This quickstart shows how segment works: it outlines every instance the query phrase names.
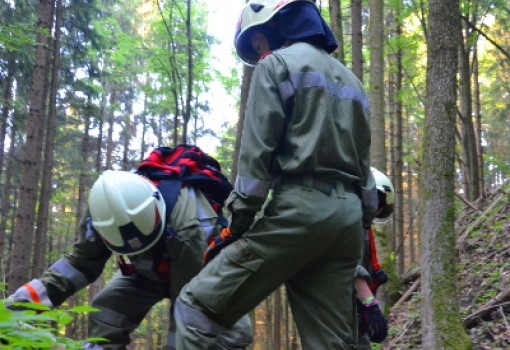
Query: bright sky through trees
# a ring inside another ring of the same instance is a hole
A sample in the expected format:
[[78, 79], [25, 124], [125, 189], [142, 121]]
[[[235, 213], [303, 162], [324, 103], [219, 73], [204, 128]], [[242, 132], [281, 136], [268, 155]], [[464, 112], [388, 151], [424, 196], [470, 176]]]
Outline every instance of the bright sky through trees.
[[[212, 58], [211, 63], [213, 69], [219, 71], [224, 74], [229, 74], [229, 71], [240, 64], [233, 53], [235, 48], [233, 44], [234, 38], [235, 28], [240, 12], [245, 2], [242, 0], [233, 0], [225, 1], [211, 0], [213, 1], [205, 1], [208, 9], [208, 33], [222, 42], [211, 47]], [[218, 82], [214, 82], [211, 86], [208, 101], [211, 109], [210, 116], [207, 117], [206, 126], [219, 133], [222, 125], [225, 121], [235, 122], [238, 116], [237, 110], [235, 108], [235, 98], [226, 94], [222, 85]], [[211, 137], [207, 136], [200, 139], [197, 144], [212, 154], [219, 141]]]

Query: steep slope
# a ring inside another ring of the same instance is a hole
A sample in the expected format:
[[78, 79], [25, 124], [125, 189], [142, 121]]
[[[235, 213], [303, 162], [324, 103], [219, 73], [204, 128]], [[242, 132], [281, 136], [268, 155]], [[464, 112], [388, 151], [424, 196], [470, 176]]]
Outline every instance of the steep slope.
[[[460, 277], [458, 283], [461, 314], [469, 334], [473, 341], [475, 350], [510, 350], [510, 182], [507, 182], [471, 205], [466, 202], [466, 208], [459, 214], [457, 222]], [[394, 307], [390, 315], [390, 334], [381, 349], [421, 349], [421, 326], [420, 295], [419, 288], [411, 289], [419, 284], [419, 274], [415, 274], [408, 283], [409, 297]]]

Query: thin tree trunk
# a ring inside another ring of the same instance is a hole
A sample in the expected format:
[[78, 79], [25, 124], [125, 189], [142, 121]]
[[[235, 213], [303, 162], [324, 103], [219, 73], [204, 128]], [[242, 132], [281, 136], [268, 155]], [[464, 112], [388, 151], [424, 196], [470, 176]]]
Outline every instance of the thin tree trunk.
[[362, 42], [362, 0], [351, 0], [351, 7], [352, 29], [352, 69], [353, 73], [357, 76], [360, 81], [363, 81], [363, 65]]
[[282, 299], [281, 289], [280, 287], [275, 290], [274, 295], [274, 304], [273, 335], [273, 350], [281, 350], [281, 326], [283, 317], [282, 316]]
[[[16, 207], [17, 200], [16, 193], [13, 193], [13, 176], [15, 164], [16, 137], [17, 129], [14, 122], [9, 133], [10, 142], [8, 154], [6, 161], [6, 167], [4, 184], [2, 190], [2, 197], [4, 201], [10, 203], [10, 205], [2, 205], [0, 211], [1, 218], [0, 219], [0, 260], [1, 276], [6, 276], [5, 269], [7, 269], [9, 265], [9, 259], [11, 255], [9, 252], [12, 244], [6, 244], [5, 240], [8, 221], [12, 221], [12, 216], [10, 212], [11, 207]], [[12, 238], [9, 242], [12, 242]]]
[[481, 110], [480, 91], [479, 72], [478, 49], [478, 43], [474, 45], [473, 58], [473, 89], [474, 107], [473, 111], [475, 122], [474, 124], [475, 128], [475, 136], [476, 148], [478, 171], [479, 191], [482, 196], [485, 192], [484, 177], [484, 172], [483, 151], [481, 143], [482, 135]]
[[182, 143], [187, 143], [188, 135], [188, 127], [189, 121], [191, 117], [191, 106], [193, 87], [193, 50], [191, 18], [191, 0], [187, 0], [187, 15], [186, 22], [187, 38], [188, 60], [188, 72], [187, 91], [185, 111], [183, 118], [183, 122]]
[[236, 138], [234, 147], [232, 169], [231, 180], [234, 184], [237, 176], [237, 167], [243, 129], [245, 116], [245, 110], [249, 92], [249, 88], [253, 72], [253, 68], [246, 65], [244, 65], [243, 69], [243, 73], [241, 89], [241, 95], [239, 113], [239, 118], [237, 123]]
[[345, 58], [343, 36], [342, 13], [341, 0], [329, 0], [330, 21], [330, 25], [338, 44], [338, 49], [333, 52], [333, 56], [345, 65]]
[[49, 102], [49, 108], [46, 126], [46, 135], [44, 151], [44, 163], [42, 169], [42, 174], [41, 189], [34, 247], [34, 258], [32, 270], [32, 276], [39, 276], [46, 268], [46, 249], [49, 214], [49, 208], [51, 199], [52, 187], [52, 177], [55, 145], [56, 123], [57, 115], [56, 106], [57, 90], [60, 82], [59, 78], [60, 60], [60, 30], [62, 14], [62, 0], [57, 0], [55, 11], [55, 36], [52, 47], [53, 49], [51, 72], [51, 78]]
[[371, 157], [371, 165], [386, 174], [385, 122], [384, 119], [384, 73], [383, 50], [384, 35], [383, 24], [383, 2], [379, 0], [370, 0], [369, 38], [370, 52], [370, 61], [369, 94], [371, 117], [371, 147], [370, 151]]
[[[9, 112], [11, 108], [13, 95], [13, 87], [14, 78], [16, 67], [15, 57], [12, 53], [8, 53], [7, 58], [6, 77], [4, 81], [3, 88], [3, 104], [1, 112], [0, 121], [0, 150], [3, 150], [0, 153], [0, 176], [4, 170], [4, 158], [5, 138], [7, 133], [7, 129], [9, 117]], [[2, 200], [2, 205], [6, 203], [6, 202]]]
[[[114, 147], [115, 147], [113, 139], [114, 122], [114, 118], [113, 111], [109, 111], [108, 116], [107, 134], [106, 143], [106, 158], [105, 170], [112, 169], [112, 159]], [[116, 90], [112, 89], [110, 97], [110, 105], [114, 105], [117, 99]]]
[[8, 292], [12, 293], [30, 278], [30, 258], [32, 254], [32, 246], [34, 234], [35, 213], [37, 197], [39, 188], [40, 162], [41, 156], [43, 128], [45, 117], [45, 103], [47, 80], [47, 63], [48, 37], [45, 33], [50, 32], [52, 21], [52, 15], [53, 0], [40, 0], [37, 9], [38, 17], [35, 56], [35, 62], [33, 70], [33, 79], [31, 91], [29, 115], [27, 122], [26, 142], [20, 175], [20, 182], [19, 205], [15, 216], [16, 220], [13, 232], [13, 250], [10, 263]]

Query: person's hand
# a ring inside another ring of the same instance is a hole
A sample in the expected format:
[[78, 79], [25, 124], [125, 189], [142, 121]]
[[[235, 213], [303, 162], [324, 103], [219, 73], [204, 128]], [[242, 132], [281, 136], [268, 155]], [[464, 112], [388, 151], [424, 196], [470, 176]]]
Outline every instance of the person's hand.
[[42, 304], [52, 308], [53, 305], [47, 294], [47, 290], [41, 281], [36, 278], [20, 287], [11, 295], [8, 298], [10, 304], [20, 302], [28, 302]]
[[369, 283], [369, 286], [373, 294], [375, 295], [380, 285], [384, 284], [388, 281], [388, 277], [386, 273], [381, 269], [378, 270], [373, 272], [372, 275], [372, 282]]
[[209, 245], [204, 255], [204, 265], [211, 261], [222, 249], [231, 244], [241, 237], [241, 235], [232, 234], [231, 229], [227, 227], [222, 230], [219, 236], [215, 237], [213, 241]]
[[376, 302], [370, 305], [364, 305], [365, 310], [366, 314], [366, 318], [368, 322], [368, 334], [371, 341], [376, 343], [380, 343], [387, 337], [388, 331], [388, 326], [387, 322], [380, 309], [378, 302]]

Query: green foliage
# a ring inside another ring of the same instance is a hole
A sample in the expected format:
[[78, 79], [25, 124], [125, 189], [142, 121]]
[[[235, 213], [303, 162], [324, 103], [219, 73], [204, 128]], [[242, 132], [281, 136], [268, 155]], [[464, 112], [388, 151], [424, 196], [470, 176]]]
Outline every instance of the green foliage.
[[53, 349], [58, 345], [65, 346], [66, 349], [81, 349], [83, 346], [83, 341], [78, 341], [69, 339], [62, 336], [58, 326], [62, 325], [66, 325], [75, 318], [72, 314], [92, 312], [98, 310], [93, 308], [83, 306], [73, 308], [67, 311], [57, 310], [50, 310], [47, 306], [34, 303], [14, 303], [9, 307], [22, 308], [25, 310], [12, 310], [6, 306], [12, 304], [7, 300], [0, 300], [0, 340], [1, 348], [6, 350], [23, 349]]

